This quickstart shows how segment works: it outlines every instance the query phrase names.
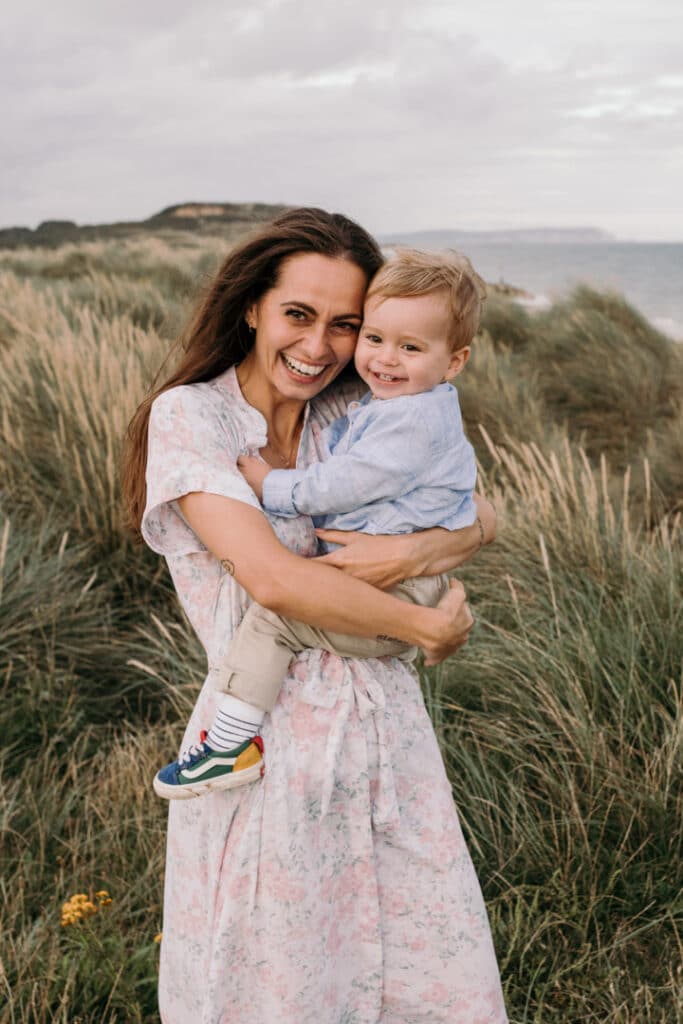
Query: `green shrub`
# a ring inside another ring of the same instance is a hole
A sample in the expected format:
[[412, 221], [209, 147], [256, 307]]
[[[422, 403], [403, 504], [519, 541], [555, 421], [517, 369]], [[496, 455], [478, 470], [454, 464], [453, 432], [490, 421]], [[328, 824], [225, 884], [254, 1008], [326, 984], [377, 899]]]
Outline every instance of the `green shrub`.
[[601, 296], [585, 287], [577, 290], [570, 299], [539, 316], [538, 330], [533, 342], [525, 351], [525, 362], [538, 371], [538, 393], [557, 422], [565, 423], [571, 437], [580, 443], [593, 458], [605, 453], [618, 468], [622, 468], [647, 444], [649, 432], [657, 430], [675, 414], [683, 386], [681, 358], [674, 345], [619, 299]]
[[533, 339], [536, 329], [534, 315], [518, 302], [492, 294], [487, 297], [484, 307], [482, 322], [482, 330], [488, 334], [496, 348], [503, 347], [511, 349], [515, 352], [523, 350]]
[[496, 445], [509, 445], [519, 441], [556, 445], [562, 442], [563, 431], [552, 422], [552, 418], [537, 393], [536, 376], [510, 349], [503, 347], [496, 349], [487, 334], [483, 334], [474, 343], [471, 356], [465, 370], [456, 380], [465, 427], [482, 464], [488, 468], [493, 463], [488, 438]]

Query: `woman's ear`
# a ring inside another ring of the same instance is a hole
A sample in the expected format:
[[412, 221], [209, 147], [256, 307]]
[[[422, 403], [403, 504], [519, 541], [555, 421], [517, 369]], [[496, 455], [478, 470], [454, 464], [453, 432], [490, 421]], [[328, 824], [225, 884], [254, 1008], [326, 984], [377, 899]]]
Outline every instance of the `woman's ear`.
[[245, 314], [245, 321], [250, 331], [255, 331], [257, 326], [257, 307], [256, 303], [254, 303], [248, 307]]
[[447, 379], [451, 379], [461, 373], [468, 361], [471, 349], [467, 346], [453, 352], [451, 356], [447, 373]]

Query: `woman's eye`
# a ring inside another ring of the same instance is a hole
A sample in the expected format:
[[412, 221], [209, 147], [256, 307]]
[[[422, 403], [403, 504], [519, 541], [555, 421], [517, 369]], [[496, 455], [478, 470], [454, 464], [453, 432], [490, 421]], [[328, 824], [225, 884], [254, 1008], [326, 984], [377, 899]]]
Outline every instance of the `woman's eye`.
[[286, 311], [286, 316], [298, 321], [306, 318], [306, 315], [303, 311], [295, 309], [291, 309]]
[[359, 329], [359, 325], [355, 323], [351, 322], [339, 322], [334, 325], [334, 329], [346, 332], [352, 332], [357, 333]]

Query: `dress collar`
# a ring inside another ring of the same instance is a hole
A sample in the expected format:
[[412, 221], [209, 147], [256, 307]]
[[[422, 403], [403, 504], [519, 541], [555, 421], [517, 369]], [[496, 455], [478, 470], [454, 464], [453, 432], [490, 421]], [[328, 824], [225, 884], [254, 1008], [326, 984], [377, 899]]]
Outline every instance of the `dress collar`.
[[[233, 365], [214, 379], [212, 383], [229, 394], [236, 402], [240, 408], [253, 434], [250, 442], [256, 447], [261, 448], [267, 444], [267, 421], [261, 412], [249, 404], [243, 395], [236, 372], [237, 367]], [[310, 413], [311, 403], [307, 402], [305, 406], [302, 433], [306, 430]]]

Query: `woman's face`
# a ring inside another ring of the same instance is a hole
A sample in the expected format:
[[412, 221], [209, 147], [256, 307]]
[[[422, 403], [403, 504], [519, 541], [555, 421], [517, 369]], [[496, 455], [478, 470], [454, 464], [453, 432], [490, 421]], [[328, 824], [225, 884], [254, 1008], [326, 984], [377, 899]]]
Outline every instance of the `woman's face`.
[[244, 361], [251, 364], [249, 369], [280, 394], [288, 398], [305, 401], [316, 395], [338, 375], [352, 358], [362, 318], [363, 301], [367, 283], [364, 271], [348, 259], [327, 257], [318, 254], [302, 253], [290, 257], [281, 264], [277, 284], [247, 311], [247, 323], [256, 330], [255, 346]]

